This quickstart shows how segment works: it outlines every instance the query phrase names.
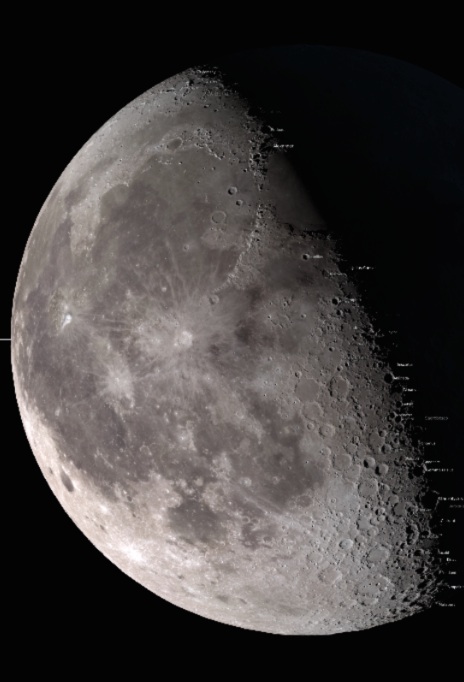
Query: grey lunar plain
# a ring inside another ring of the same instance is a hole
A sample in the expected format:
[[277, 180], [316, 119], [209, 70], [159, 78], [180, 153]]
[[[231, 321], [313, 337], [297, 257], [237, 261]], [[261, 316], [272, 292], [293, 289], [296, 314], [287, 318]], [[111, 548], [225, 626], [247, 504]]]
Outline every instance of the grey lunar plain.
[[67, 513], [94, 545], [126, 574], [169, 602], [211, 619], [249, 629], [282, 634], [327, 634], [368, 628], [409, 615], [428, 606], [434, 598], [435, 580], [430, 513], [419, 504], [425, 485], [422, 475], [410, 473], [420, 452], [408, 433], [391, 419], [403, 397], [385, 378], [390, 370], [378, 352], [374, 330], [355, 289], [341, 267], [336, 242], [324, 225], [272, 134], [213, 70], [193, 69], [169, 79], [140, 96], [108, 121], [71, 161], [44, 204], [28, 241], [17, 282], [12, 321], [12, 362], [17, 399], [28, 440], [46, 480]]

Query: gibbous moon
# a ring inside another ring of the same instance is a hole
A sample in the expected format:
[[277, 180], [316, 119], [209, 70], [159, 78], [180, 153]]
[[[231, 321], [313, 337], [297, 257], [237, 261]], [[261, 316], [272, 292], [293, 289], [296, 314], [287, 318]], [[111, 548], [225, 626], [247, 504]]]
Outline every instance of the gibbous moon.
[[368, 628], [413, 614], [433, 604], [439, 581], [432, 516], [420, 442], [407, 417], [413, 409], [400, 372], [386, 359], [375, 323], [365, 306], [352, 267], [370, 264], [348, 262], [333, 227], [324, 220], [291, 156], [299, 142], [290, 129], [269, 124], [265, 110], [251, 107], [238, 82], [216, 67], [189, 69], [148, 90], [109, 120], [72, 159], [47, 198], [27, 243], [16, 286], [12, 323], [12, 362], [17, 401], [29, 443], [48, 484], [69, 516], [100, 552], [134, 580], [175, 605], [216, 621], [268, 633], [321, 635]]

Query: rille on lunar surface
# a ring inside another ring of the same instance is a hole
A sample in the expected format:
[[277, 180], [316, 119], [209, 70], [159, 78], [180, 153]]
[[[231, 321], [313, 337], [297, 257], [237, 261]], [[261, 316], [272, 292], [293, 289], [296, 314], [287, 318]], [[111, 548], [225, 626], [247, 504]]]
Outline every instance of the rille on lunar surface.
[[281, 133], [265, 125], [217, 69], [191, 69], [159, 84], [122, 109], [92, 137], [66, 168], [43, 206], [26, 247], [15, 291], [12, 333], [12, 359], [17, 400], [30, 445], [50, 487], [74, 522], [101, 552], [136, 581], [172, 603], [213, 620], [263, 632], [287, 634], [329, 634], [372, 627], [424, 609], [433, 601], [436, 585], [430, 512], [421, 502], [426, 486], [419, 466], [418, 442], [391, 416], [408, 410], [376, 343], [376, 332], [353, 282], [343, 269], [337, 241], [323, 222], [291, 163]]

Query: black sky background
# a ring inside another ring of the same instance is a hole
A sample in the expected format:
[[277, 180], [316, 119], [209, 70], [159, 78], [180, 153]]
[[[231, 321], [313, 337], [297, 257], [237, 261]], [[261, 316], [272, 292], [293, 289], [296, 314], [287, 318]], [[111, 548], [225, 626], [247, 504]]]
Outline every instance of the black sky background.
[[[11, 375], [9, 343], [0, 346], [5, 433], [9, 434], [4, 456], [8, 459], [8, 480], [4, 528], [7, 538], [5, 591], [13, 595], [13, 607], [6, 612], [11, 640], [19, 638], [26, 648], [33, 642], [39, 642], [49, 654], [54, 646], [65, 646], [72, 651], [96, 651], [102, 658], [110, 641], [112, 655], [147, 657], [154, 648], [160, 653], [174, 641], [195, 646], [201, 658], [214, 648], [224, 657], [247, 656], [257, 659], [292, 655], [292, 661], [308, 661], [322, 653], [352, 655], [358, 651], [397, 651], [409, 643], [419, 657], [428, 649], [446, 651], [445, 660], [449, 660], [457, 640], [457, 626], [464, 613], [459, 591], [451, 592], [443, 601], [457, 603], [455, 608], [435, 608], [404, 620], [362, 632], [323, 637], [281, 637], [246, 631], [206, 620], [164, 602], [123, 574], [96, 550], [63, 511], [42, 476], [27, 443], [18, 412]], [[9, 338], [12, 300], [15, 282], [25, 245], [37, 214], [61, 172], [90, 136], [124, 105], [156, 83], [184, 69], [242, 49], [279, 44], [304, 43], [355, 47], [400, 58], [429, 70], [463, 88], [462, 45], [456, 40], [431, 41], [427, 35], [381, 38], [374, 35], [354, 36], [352, 31], [275, 31], [270, 35], [256, 34], [238, 41], [239, 31], [230, 39], [219, 31], [189, 39], [176, 37], [175, 31], [151, 41], [133, 34], [129, 45], [116, 36], [63, 35], [60, 39], [50, 33], [18, 45], [28, 56], [23, 65], [6, 70], [10, 104], [7, 108], [9, 135], [5, 135], [3, 164], [9, 171], [3, 186], [6, 211], [3, 235], [0, 336]], [[456, 583], [464, 584], [462, 559]]]

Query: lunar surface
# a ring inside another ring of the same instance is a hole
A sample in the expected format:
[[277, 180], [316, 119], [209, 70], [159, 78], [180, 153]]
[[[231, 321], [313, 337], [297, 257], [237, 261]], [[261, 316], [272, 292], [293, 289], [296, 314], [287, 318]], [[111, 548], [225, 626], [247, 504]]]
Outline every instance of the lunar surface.
[[192, 68], [150, 89], [110, 119], [70, 162], [46, 200], [27, 243], [16, 286], [12, 322], [12, 362], [17, 399], [26, 434], [45, 479], [68, 514], [99, 551], [134, 580], [175, 605], [216, 621], [268, 633], [321, 635], [368, 628], [404, 617], [432, 605], [438, 584], [432, 509], [428, 501], [420, 440], [408, 420], [412, 410], [405, 373], [390, 365], [335, 236], [320, 216], [288, 153], [294, 142], [268, 124], [218, 69]]

